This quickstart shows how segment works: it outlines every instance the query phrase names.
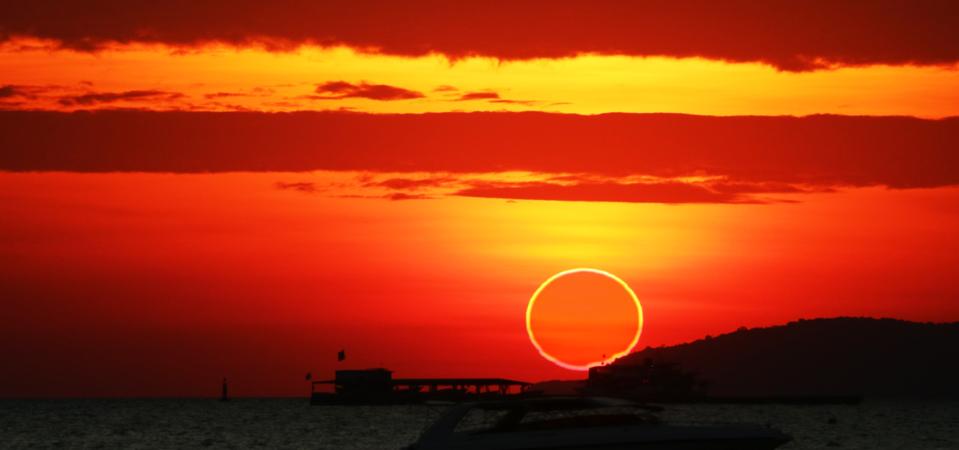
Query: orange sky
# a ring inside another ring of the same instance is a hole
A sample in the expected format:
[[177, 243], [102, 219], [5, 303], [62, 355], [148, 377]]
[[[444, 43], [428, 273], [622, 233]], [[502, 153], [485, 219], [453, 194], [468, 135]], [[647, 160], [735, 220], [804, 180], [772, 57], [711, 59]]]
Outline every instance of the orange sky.
[[[0, 218], [0, 360], [28, 362], [0, 372], [0, 396], [199, 396], [215, 394], [221, 376], [229, 376], [238, 395], [306, 395], [305, 371], [324, 379], [338, 368], [390, 367], [400, 376], [491, 376], [538, 380], [583, 376], [550, 363], [531, 345], [524, 324], [527, 302], [540, 283], [561, 270], [588, 266], [612, 272], [631, 285], [643, 305], [644, 325], [638, 348], [679, 343], [744, 327], [767, 326], [804, 318], [852, 315], [927, 321], [959, 321], [959, 153], [959, 55], [951, 41], [959, 15], [949, 3], [878, 1], [854, 11], [842, 1], [798, 5], [686, 0], [638, 7], [627, 2], [460, 2], [445, 4], [362, 1], [348, 5], [292, 0], [267, 8], [256, 2], [41, 2], [0, 6]], [[578, 363], [629, 335], [633, 319], [620, 304], [542, 334], [552, 349], [562, 340]], [[616, 332], [586, 341], [568, 337], [598, 323]], [[554, 319], [565, 323], [584, 310], [572, 304]], [[333, 357], [342, 348], [349, 357], [341, 364]]]
[[[306, 369], [323, 374], [337, 367], [388, 366], [407, 376], [496, 375], [533, 379], [574, 376], [542, 359], [529, 344], [523, 324], [526, 302], [539, 283], [554, 273], [571, 267], [596, 266], [620, 275], [633, 286], [644, 307], [645, 325], [639, 348], [686, 341], [744, 326], [772, 325], [803, 317], [870, 315], [926, 321], [950, 320], [958, 316], [954, 278], [959, 245], [956, 239], [958, 190], [949, 188], [892, 191], [877, 187], [798, 196], [802, 203], [684, 205], [500, 200], [455, 197], [402, 201], [338, 196], [278, 188], [276, 183], [320, 179], [354, 179], [358, 174], [237, 173], [216, 175], [9, 173], [0, 176], [2, 216], [18, 218], [0, 225], [7, 309], [4, 342], [19, 342], [11, 351], [29, 352], [34, 365], [5, 372], [5, 384], [15, 392], [64, 394], [76, 391], [56, 383], [64, 366], [90, 393], [132, 395], [145, 389], [158, 395], [206, 392], [196, 380], [217, 371], [232, 373], [246, 394], [301, 394], [298, 379]], [[133, 375], [147, 369], [163, 374], [170, 386], [153, 385]], [[341, 346], [348, 349], [348, 361], [337, 366], [332, 356]], [[131, 375], [121, 380], [99, 376], [104, 371]]]
[[[359, 53], [348, 48], [305, 47], [283, 52], [212, 45], [181, 51], [167, 46], [134, 44], [110, 47], [95, 53], [54, 49], [49, 42], [21, 40], [0, 45], [0, 82], [20, 88], [31, 96], [13, 98], [9, 108], [70, 110], [124, 107], [221, 111], [242, 110], [279, 111], [344, 109], [380, 113], [408, 113], [458, 111], [532, 110], [587, 114], [610, 112], [675, 112], [712, 115], [804, 115], [822, 113], [861, 115], [905, 115], [934, 118], [959, 115], [959, 71], [955, 65], [926, 67], [881, 65], [806, 72], [784, 72], [760, 63], [732, 64], [698, 58], [677, 58], [586, 55], [571, 58], [504, 61], [483, 57], [451, 60], [441, 55], [410, 57]], [[316, 92], [319, 85], [337, 81], [385, 85], [409, 91], [410, 98], [385, 99], [360, 97], [335, 98], [335, 93]], [[67, 100], [94, 93], [155, 92], [154, 96], [72, 103]]]

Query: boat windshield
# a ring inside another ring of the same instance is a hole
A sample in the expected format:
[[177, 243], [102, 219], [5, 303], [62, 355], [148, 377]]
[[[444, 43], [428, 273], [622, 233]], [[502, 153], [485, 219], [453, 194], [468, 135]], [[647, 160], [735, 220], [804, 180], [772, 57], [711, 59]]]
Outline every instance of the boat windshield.
[[598, 408], [569, 411], [533, 411], [526, 414], [521, 420], [514, 424], [503, 424], [505, 428], [521, 431], [574, 428], [601, 427], [610, 426], [624, 426], [659, 423], [659, 418], [639, 411], [634, 408], [612, 407], [610, 408]]
[[557, 410], [491, 410], [474, 408], [467, 412], [454, 429], [455, 433], [473, 433], [506, 432], [617, 426], [629, 426], [659, 423], [659, 418], [634, 407], [603, 407], [598, 408], [563, 409]]

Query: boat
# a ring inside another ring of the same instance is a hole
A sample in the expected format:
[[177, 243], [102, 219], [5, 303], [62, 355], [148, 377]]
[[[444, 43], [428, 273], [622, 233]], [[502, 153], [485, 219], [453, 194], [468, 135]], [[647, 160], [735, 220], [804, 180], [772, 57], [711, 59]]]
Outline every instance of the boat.
[[663, 408], [619, 399], [592, 397], [547, 397], [543, 398], [464, 403], [452, 407], [422, 433], [419, 439], [405, 450], [520, 450], [571, 449], [716, 450], [761, 450], [774, 449], [790, 441], [791, 437], [774, 428], [744, 424], [664, 424], [654, 413]]

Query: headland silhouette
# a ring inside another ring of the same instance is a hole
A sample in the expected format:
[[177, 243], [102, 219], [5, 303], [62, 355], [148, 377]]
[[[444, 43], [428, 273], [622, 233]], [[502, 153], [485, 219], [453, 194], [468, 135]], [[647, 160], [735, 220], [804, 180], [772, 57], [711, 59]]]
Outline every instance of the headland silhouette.
[[649, 347], [626, 356], [607, 366], [594, 368], [587, 381], [554, 381], [539, 383], [530, 388], [549, 394], [589, 393], [663, 400], [719, 399], [723, 400], [804, 399], [815, 401], [821, 399], [847, 400], [851, 397], [959, 397], [959, 359], [955, 356], [959, 343], [959, 323], [920, 323], [901, 320], [841, 317], [828, 319], [797, 320], [784, 325], [749, 329], [744, 327], [732, 332], [673, 346]]

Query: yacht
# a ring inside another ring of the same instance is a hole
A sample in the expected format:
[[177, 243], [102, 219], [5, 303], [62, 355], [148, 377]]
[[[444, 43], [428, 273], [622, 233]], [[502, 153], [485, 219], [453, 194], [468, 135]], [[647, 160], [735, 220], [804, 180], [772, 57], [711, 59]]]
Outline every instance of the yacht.
[[466, 403], [454, 406], [424, 431], [417, 442], [407, 447], [408, 450], [445, 450], [598, 449], [691, 450], [695, 449], [724, 450], [763, 450], [776, 448], [790, 441], [789, 436], [773, 428], [744, 424], [664, 424], [654, 413], [663, 410], [659, 407], [617, 399], [589, 397], [545, 397], [539, 398]]

